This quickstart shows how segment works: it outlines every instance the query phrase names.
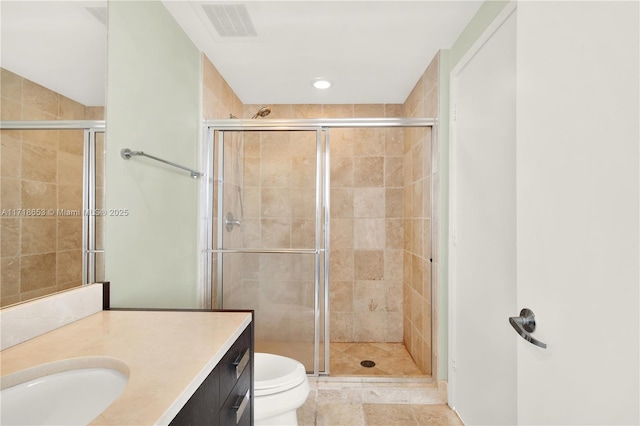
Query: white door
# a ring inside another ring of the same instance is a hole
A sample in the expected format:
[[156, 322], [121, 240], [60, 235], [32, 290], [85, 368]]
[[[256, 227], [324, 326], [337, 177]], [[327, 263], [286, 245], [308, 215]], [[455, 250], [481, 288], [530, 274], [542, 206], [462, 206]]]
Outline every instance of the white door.
[[[515, 17], [516, 62], [517, 66], [515, 116], [505, 114], [502, 121], [492, 116], [493, 104], [510, 105], [508, 97], [491, 96], [482, 103], [468, 99], [463, 80], [465, 71], [496, 41], [510, 18], [490, 37], [452, 81], [457, 112], [452, 173], [453, 224], [456, 241], [452, 248], [452, 337], [451, 402], [467, 424], [638, 424], [640, 420], [640, 284], [639, 71], [639, 2], [520, 2]], [[496, 140], [486, 146], [496, 157], [483, 152], [471, 158], [460, 157], [461, 145], [483, 144], [491, 135], [465, 141], [462, 135], [482, 135], [485, 130], [500, 138], [504, 126], [515, 126], [515, 189], [493, 186], [501, 195], [492, 194], [484, 181], [475, 183], [480, 195], [459, 184], [466, 163], [486, 162], [483, 169], [508, 171], [512, 145], [501, 148]], [[487, 242], [488, 233], [463, 232], [472, 210], [478, 213], [477, 227], [487, 227], [481, 212], [496, 209], [499, 201], [511, 210], [515, 199], [515, 217], [504, 221], [507, 228], [515, 222], [515, 235], [503, 231], [491, 240], [499, 249]], [[544, 350], [520, 338], [510, 327], [506, 317], [517, 315], [521, 308], [530, 308], [536, 314], [537, 328], [533, 336], [549, 345]], [[516, 278], [510, 289], [504, 292], [505, 282], [484, 277], [488, 270], [497, 276], [499, 271], [515, 271]], [[476, 75], [471, 87], [492, 85], [499, 92], [500, 86], [490, 73]], [[504, 310], [502, 303], [510, 304], [510, 313], [497, 323], [488, 310]], [[516, 355], [504, 355], [506, 343], [493, 344], [503, 334], [516, 348]], [[494, 381], [514, 392], [500, 401]], [[491, 251], [468, 261], [475, 244]], [[482, 363], [482, 359], [506, 359], [501, 367]], [[502, 254], [512, 247], [515, 236], [515, 256]], [[472, 304], [464, 300], [469, 290], [475, 297]], [[498, 412], [488, 413], [481, 405], [489, 405]], [[506, 48], [502, 56], [511, 59], [512, 53]]]

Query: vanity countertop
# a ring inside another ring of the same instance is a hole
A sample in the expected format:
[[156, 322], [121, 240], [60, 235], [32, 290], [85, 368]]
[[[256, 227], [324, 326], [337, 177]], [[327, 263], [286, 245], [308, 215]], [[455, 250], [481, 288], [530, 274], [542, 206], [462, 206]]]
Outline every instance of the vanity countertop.
[[124, 362], [129, 368], [129, 380], [121, 396], [90, 424], [95, 425], [139, 425], [168, 424], [192, 394], [218, 363], [222, 357], [249, 324], [252, 314], [243, 312], [131, 311], [102, 311], [7, 349], [0, 352], [1, 372], [3, 376], [43, 364], [76, 357], [112, 357]]

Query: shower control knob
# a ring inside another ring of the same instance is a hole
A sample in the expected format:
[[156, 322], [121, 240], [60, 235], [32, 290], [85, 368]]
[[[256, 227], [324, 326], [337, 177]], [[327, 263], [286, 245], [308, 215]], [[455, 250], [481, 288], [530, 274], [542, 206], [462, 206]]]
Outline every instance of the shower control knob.
[[232, 212], [228, 212], [226, 216], [225, 217], [225, 228], [228, 232], [232, 231], [234, 226], [236, 226], [240, 227], [241, 225], [241, 221], [235, 218]]

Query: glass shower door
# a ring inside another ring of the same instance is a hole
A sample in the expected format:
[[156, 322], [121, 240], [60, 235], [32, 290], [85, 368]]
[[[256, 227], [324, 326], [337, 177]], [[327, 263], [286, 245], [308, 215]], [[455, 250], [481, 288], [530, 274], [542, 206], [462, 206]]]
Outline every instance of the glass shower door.
[[210, 156], [213, 167], [211, 258], [212, 306], [226, 309], [251, 309], [255, 311], [256, 350], [291, 357], [303, 363], [309, 373], [317, 374], [325, 371], [325, 350], [326, 242], [327, 195], [325, 190], [326, 144], [323, 129], [288, 130], [252, 129], [212, 130], [212, 147]]

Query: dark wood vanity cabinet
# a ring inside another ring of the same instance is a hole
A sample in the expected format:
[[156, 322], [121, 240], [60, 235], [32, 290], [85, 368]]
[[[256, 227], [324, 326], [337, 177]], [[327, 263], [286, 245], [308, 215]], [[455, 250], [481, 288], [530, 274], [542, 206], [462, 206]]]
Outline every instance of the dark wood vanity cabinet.
[[253, 424], [253, 357], [254, 353], [253, 340], [253, 321], [243, 332], [233, 345], [172, 421], [170, 425], [190, 425], [194, 426], [207, 425], [245, 425], [249, 426]]

